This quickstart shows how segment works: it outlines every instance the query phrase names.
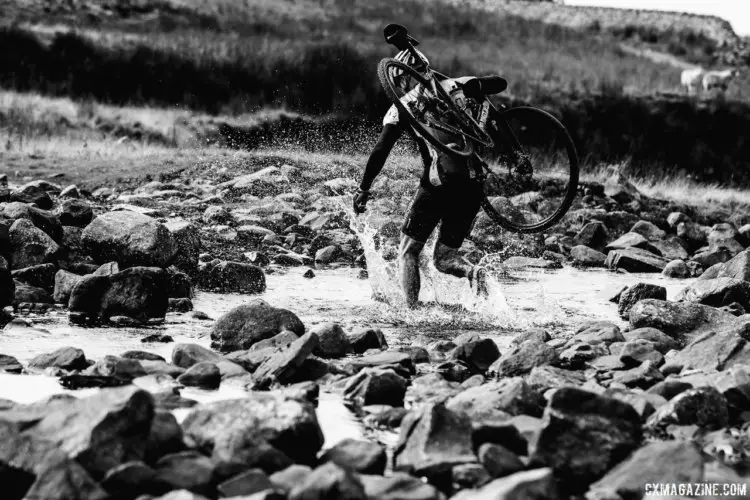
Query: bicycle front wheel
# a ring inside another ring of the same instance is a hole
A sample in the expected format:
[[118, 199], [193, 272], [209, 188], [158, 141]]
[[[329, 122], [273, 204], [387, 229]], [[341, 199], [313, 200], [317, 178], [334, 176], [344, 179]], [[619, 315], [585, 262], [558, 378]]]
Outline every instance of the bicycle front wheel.
[[484, 198], [481, 205], [490, 218], [507, 230], [519, 233], [534, 233], [544, 231], [559, 222], [571, 206], [577, 193], [579, 174], [579, 161], [573, 141], [563, 124], [552, 115], [540, 109], [531, 107], [518, 107], [494, 114], [492, 126], [498, 148], [493, 151], [494, 158], [488, 158], [489, 174], [484, 184]]
[[409, 66], [393, 58], [384, 58], [378, 65], [378, 75], [382, 86], [390, 100], [398, 108], [400, 119], [407, 119], [414, 130], [437, 149], [447, 154], [465, 158], [473, 155], [473, 144], [460, 129], [463, 124], [461, 113], [452, 102], [433, 92], [430, 82]]

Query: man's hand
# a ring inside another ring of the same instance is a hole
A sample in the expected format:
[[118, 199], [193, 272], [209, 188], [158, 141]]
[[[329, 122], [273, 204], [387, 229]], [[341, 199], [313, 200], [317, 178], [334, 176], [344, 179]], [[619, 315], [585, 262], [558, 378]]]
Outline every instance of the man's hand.
[[355, 193], [353, 199], [353, 207], [355, 214], [360, 214], [366, 212], [366, 205], [368, 200], [370, 196], [370, 191], [366, 190], [358, 189]]

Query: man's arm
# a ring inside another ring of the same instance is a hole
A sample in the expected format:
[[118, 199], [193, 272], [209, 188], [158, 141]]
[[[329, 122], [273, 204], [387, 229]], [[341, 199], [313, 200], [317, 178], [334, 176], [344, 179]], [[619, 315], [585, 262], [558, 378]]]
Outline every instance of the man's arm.
[[393, 124], [389, 123], [384, 126], [380, 136], [369, 157], [362, 180], [359, 187], [361, 191], [368, 191], [375, 179], [382, 169], [392, 149], [402, 133], [402, 129], [399, 123]]

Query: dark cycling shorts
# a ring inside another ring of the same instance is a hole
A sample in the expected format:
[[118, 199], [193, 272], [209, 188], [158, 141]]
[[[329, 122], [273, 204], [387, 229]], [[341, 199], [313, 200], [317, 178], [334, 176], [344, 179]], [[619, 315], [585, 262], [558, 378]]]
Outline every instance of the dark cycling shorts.
[[440, 233], [438, 239], [440, 243], [452, 248], [459, 248], [470, 233], [474, 219], [479, 210], [482, 196], [481, 184], [468, 180], [463, 182], [449, 183], [439, 186], [426, 189], [421, 184], [413, 199], [402, 228], [402, 233], [421, 243], [425, 243], [437, 225], [441, 223]]

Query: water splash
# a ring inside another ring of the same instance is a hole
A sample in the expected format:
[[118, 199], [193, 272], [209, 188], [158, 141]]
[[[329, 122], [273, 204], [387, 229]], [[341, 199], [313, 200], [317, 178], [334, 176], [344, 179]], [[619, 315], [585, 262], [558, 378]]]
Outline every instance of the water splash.
[[380, 321], [406, 326], [415, 326], [431, 328], [472, 329], [481, 330], [524, 327], [529, 324], [509, 304], [497, 273], [487, 264], [489, 271], [487, 297], [479, 296], [466, 279], [454, 277], [440, 272], [435, 268], [431, 258], [436, 240], [434, 235], [429, 239], [420, 257], [421, 288], [419, 298], [423, 305], [413, 310], [407, 307], [399, 279], [398, 263], [393, 254], [394, 249], [379, 241], [378, 229], [387, 218], [372, 207], [363, 215], [355, 215], [348, 203], [348, 198], [339, 199], [342, 209], [349, 215], [350, 227], [357, 236], [364, 251], [373, 297], [384, 305], [374, 312]]

